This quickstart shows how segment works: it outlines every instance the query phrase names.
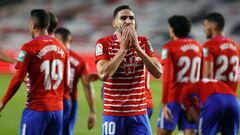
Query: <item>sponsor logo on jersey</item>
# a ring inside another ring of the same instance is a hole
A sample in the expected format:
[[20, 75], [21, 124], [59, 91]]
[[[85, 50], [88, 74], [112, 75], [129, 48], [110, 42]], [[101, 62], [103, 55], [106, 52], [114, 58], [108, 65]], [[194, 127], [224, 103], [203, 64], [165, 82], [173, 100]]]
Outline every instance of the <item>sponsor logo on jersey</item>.
[[168, 50], [167, 49], [163, 49], [161, 53], [161, 59], [167, 59], [168, 55]]
[[24, 59], [26, 55], [26, 51], [21, 50], [18, 57], [18, 61], [20, 61], [20, 62], [24, 61]]
[[203, 48], [203, 53], [204, 57], [207, 57], [209, 52], [208, 53], [208, 48]]
[[102, 44], [97, 44], [96, 47], [96, 56], [102, 55], [103, 53], [103, 48]]

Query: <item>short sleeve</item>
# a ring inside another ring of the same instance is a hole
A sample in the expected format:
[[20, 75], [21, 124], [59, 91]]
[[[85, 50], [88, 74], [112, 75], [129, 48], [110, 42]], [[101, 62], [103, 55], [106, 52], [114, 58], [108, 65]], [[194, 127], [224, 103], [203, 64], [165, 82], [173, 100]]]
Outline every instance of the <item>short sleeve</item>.
[[150, 40], [144, 37], [146, 47], [145, 45], [145, 52], [146, 52], [148, 56], [153, 57], [154, 57], [154, 51], [150, 41], [148, 41]]
[[15, 68], [18, 69], [25, 70], [25, 72], [28, 68], [30, 62], [31, 64], [32, 55], [30, 49], [29, 50], [25, 44], [21, 49], [19, 53], [17, 62]]
[[100, 60], [109, 60], [110, 58], [109, 57], [108, 50], [108, 46], [107, 42], [103, 42], [106, 40], [102, 39], [100, 39], [96, 42], [95, 55], [95, 63]]
[[213, 61], [214, 59], [213, 55], [210, 48], [210, 44], [208, 41], [203, 47], [202, 51], [203, 49], [203, 57], [205, 61]]

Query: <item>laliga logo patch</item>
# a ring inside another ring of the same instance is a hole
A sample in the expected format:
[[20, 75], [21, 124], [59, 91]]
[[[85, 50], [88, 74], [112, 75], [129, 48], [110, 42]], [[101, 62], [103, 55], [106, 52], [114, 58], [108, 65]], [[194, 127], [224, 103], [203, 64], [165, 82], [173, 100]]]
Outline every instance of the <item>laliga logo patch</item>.
[[20, 62], [24, 61], [24, 59], [26, 55], [26, 51], [21, 50], [18, 57], [18, 61], [20, 61]]
[[96, 56], [102, 55], [103, 53], [103, 48], [102, 43], [101, 45], [100, 43], [96, 45]]
[[208, 55], [208, 48], [203, 48], [203, 53], [204, 57], [207, 57]]
[[162, 59], [166, 59], [168, 55], [168, 50], [167, 49], [163, 49], [161, 53], [161, 57]]

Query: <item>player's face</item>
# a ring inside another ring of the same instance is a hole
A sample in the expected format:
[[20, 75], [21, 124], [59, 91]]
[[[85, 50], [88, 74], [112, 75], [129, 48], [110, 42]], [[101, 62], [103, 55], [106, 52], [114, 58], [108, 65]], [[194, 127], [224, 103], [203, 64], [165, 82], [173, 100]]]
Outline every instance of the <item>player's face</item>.
[[204, 20], [203, 25], [204, 31], [206, 35], [206, 38], [210, 39], [211, 37], [212, 39], [212, 31], [213, 27], [212, 29], [212, 23], [207, 20]]
[[113, 22], [113, 26], [116, 30], [117, 31], [120, 33], [124, 30], [122, 29], [127, 25], [133, 25], [133, 26], [136, 30], [135, 18], [134, 14], [131, 10], [127, 9], [125, 9], [120, 11], [119, 11], [115, 18], [114, 18]]
[[170, 38], [173, 39], [174, 37], [173, 31], [172, 27], [168, 26], [168, 33]]

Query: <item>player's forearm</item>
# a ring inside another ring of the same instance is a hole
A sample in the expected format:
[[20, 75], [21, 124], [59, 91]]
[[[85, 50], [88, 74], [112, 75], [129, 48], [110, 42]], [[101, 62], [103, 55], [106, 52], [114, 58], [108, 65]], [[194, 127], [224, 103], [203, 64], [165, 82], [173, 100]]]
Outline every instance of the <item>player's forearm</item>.
[[123, 60], [125, 55], [127, 51], [128, 50], [124, 50], [120, 49], [113, 59], [99, 66], [97, 66], [99, 75], [101, 79], [105, 80], [113, 75], [116, 71]]
[[17, 75], [15, 75], [12, 79], [9, 85], [8, 89], [5, 94], [2, 100], [3, 105], [5, 105], [14, 95], [17, 91], [19, 87], [20, 87], [22, 82], [22, 78], [21, 78]]
[[94, 91], [90, 83], [89, 85], [85, 86], [84, 91], [85, 89], [85, 96], [87, 100], [90, 112], [95, 113], [96, 111], [94, 99], [95, 95], [94, 97]]
[[14, 63], [16, 62], [16, 60], [7, 56], [3, 53], [1, 51], [0, 56], [0, 60], [5, 62]]
[[147, 68], [150, 73], [156, 78], [160, 78], [160, 77], [162, 73], [162, 69], [160, 64], [156, 59], [149, 57], [139, 46], [139, 49], [136, 49], [136, 50], [138, 54], [141, 58], [143, 62]]
[[213, 79], [213, 63], [209, 62], [206, 61], [204, 65], [203, 76], [203, 78], [206, 78]]

